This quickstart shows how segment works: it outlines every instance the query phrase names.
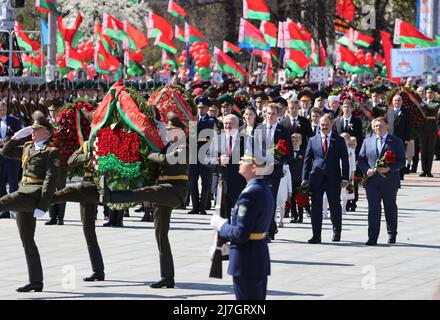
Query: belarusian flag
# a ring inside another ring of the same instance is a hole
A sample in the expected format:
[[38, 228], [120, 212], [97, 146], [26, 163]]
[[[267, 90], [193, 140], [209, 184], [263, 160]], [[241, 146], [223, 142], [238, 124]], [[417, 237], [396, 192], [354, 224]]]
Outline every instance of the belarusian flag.
[[86, 67], [82, 57], [81, 56], [70, 44], [66, 42], [65, 44], [66, 48], [66, 65], [70, 68], [75, 69], [84, 68]]
[[295, 50], [287, 49], [284, 58], [285, 65], [289, 70], [290, 76], [294, 76], [303, 77], [304, 73], [308, 66], [312, 61], [312, 57], [308, 58], [303, 51], [299, 50]]
[[238, 41], [241, 48], [268, 50], [270, 49], [270, 45], [266, 43], [266, 41], [261, 31], [252, 24], [245, 19], [241, 18], [240, 22], [239, 37]]
[[337, 0], [336, 15], [350, 22], [353, 22], [355, 16], [356, 8], [352, 0]]
[[320, 44], [320, 66], [322, 67], [331, 66], [331, 65], [328, 59], [326, 51], [321, 41], [319, 42]]
[[65, 41], [71, 44], [72, 44], [79, 27], [83, 20], [83, 18], [79, 12], [74, 22], [70, 28], [66, 27], [64, 23], [63, 18], [62, 16], [58, 16], [58, 23], [59, 31], [61, 34], [64, 40]]
[[377, 67], [382, 68], [386, 65], [385, 60], [383, 57], [376, 52], [374, 56], [375, 64]]
[[169, 0], [168, 8], [168, 12], [172, 15], [177, 18], [184, 19], [187, 15], [186, 11], [179, 5], [174, 1], [173, 0]]
[[124, 40], [124, 39], [127, 35], [127, 34], [124, 30], [124, 23], [121, 21], [112, 16], [105, 13], [104, 12], [103, 19], [103, 23], [102, 27], [103, 29], [103, 33], [115, 39], [120, 40]]
[[347, 47], [350, 47], [350, 32], [352, 32], [353, 36], [354, 37], [353, 42], [355, 45], [367, 48], [371, 46], [374, 42], [374, 38], [353, 30], [348, 32], [336, 42]]
[[96, 40], [95, 55], [95, 68], [97, 72], [107, 74], [114, 74], [120, 66], [121, 64], [119, 60], [106, 50], [103, 44], [100, 40]]
[[285, 22], [284, 29], [285, 33], [284, 36], [285, 48], [291, 49], [300, 50], [305, 52], [306, 56], [310, 56], [311, 52], [311, 35], [304, 27], [299, 24], [295, 23], [289, 19]]
[[436, 45], [436, 40], [428, 37], [421, 32], [416, 28], [408, 23], [405, 22], [399, 19], [396, 19], [394, 33], [394, 44], [412, 44], [416, 45], [420, 47], [430, 47]]
[[126, 71], [128, 76], [140, 76], [144, 74], [145, 74], [145, 70], [142, 67], [139, 61], [137, 56], [135, 55], [130, 54], [130, 50], [126, 50], [124, 54], [124, 64], [126, 67]]
[[28, 36], [24, 31], [23, 27], [16, 21], [15, 20], [14, 27], [15, 34], [17, 38], [18, 45], [21, 49], [29, 51], [38, 51], [40, 48], [40, 43], [36, 41], [31, 40]]
[[191, 44], [195, 42], [209, 42], [201, 32], [197, 29], [186, 22], [185, 23], [185, 42]]
[[53, 0], [36, 0], [36, 10], [51, 14], [59, 15], [60, 13], [57, 9], [55, 4]]
[[177, 59], [175, 55], [168, 52], [164, 50], [162, 50], [162, 57], [161, 61], [162, 65], [166, 65], [167, 64], [171, 65], [173, 70], [176, 70], [178, 67]]
[[99, 22], [95, 22], [95, 33], [97, 37], [96, 40], [101, 42], [104, 47], [106, 51], [111, 52], [115, 49], [115, 45], [110, 38], [110, 37], [104, 34], [103, 35], [102, 28]]
[[278, 30], [277, 26], [273, 23], [272, 22], [262, 21], [260, 26], [260, 30], [263, 34], [266, 41], [271, 47], [276, 47], [277, 45], [277, 40]]
[[311, 57], [312, 59], [314, 64], [317, 65], [319, 64], [319, 52], [315, 42], [313, 38], [311, 40], [311, 46], [312, 50]]
[[243, 0], [243, 16], [245, 19], [249, 19], [262, 20], [269, 21], [270, 19], [270, 12], [264, 0]]
[[137, 29], [129, 23], [126, 21], [124, 21], [124, 30], [128, 35], [128, 40], [129, 48], [133, 50], [137, 50], [146, 47], [149, 43], [146, 36], [145, 36], [143, 32]]
[[225, 73], [229, 73], [233, 75], [242, 81], [246, 78], [248, 74], [245, 69], [240, 66], [231, 58], [225, 53], [220, 50], [219, 48], [215, 47], [214, 51], [215, 63], [214, 69], [221, 72]]
[[185, 35], [184, 30], [179, 27], [180, 26], [175, 25], [175, 38], [180, 41], [185, 42]]
[[41, 72], [41, 67], [44, 63], [40, 54], [39, 53], [36, 55], [32, 54], [26, 55], [28, 54], [23, 54], [22, 56], [23, 66], [27, 68], [31, 74], [36, 74], [34, 73], [40, 74]]
[[359, 62], [355, 54], [347, 48], [343, 46], [337, 44], [336, 47], [337, 66], [349, 72], [354, 73], [360, 73], [362, 72], [362, 68], [360, 67]]
[[174, 30], [169, 22], [164, 18], [158, 15], [151, 11], [150, 10], [149, 15], [146, 19], [145, 19], [148, 30], [148, 34], [147, 34], [149, 38], [156, 38], [161, 34], [165, 35], [171, 41], [174, 37]]
[[238, 54], [241, 50], [241, 48], [237, 46], [236, 45], [224, 40], [223, 43], [223, 52], [226, 53]]
[[383, 52], [387, 69], [388, 78], [392, 81], [398, 83], [400, 83], [400, 78], [390, 78], [392, 77], [391, 68], [391, 51], [393, 48], [393, 46], [390, 39], [392, 35], [388, 32], [384, 31], [380, 31], [380, 34], [383, 48]]
[[154, 44], [171, 53], [174, 54], [178, 51], [176, 46], [175, 45], [172, 40], [168, 39], [164, 34], [160, 34], [156, 39], [155, 43]]

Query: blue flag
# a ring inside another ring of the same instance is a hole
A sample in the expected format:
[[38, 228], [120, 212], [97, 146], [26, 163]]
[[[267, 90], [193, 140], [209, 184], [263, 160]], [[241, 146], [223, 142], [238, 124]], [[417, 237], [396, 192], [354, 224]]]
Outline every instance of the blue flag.
[[45, 19], [40, 19], [41, 32], [43, 40], [43, 45], [47, 46], [49, 42], [48, 33], [48, 27], [46, 22]]

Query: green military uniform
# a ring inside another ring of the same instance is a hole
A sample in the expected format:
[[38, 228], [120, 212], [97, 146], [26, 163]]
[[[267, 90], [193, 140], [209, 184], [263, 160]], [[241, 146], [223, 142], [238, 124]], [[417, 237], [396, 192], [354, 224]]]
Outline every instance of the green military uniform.
[[87, 245], [90, 259], [92, 265], [92, 269], [95, 274], [102, 275], [104, 274], [104, 265], [102, 256], [95, 231], [95, 223], [97, 212], [97, 205], [99, 201], [99, 195], [96, 184], [93, 179], [93, 168], [92, 163], [88, 156], [87, 143], [84, 143], [83, 147], [74, 152], [68, 160], [68, 166], [77, 166], [84, 165], [85, 173], [80, 183], [72, 186], [69, 186], [61, 190], [56, 192], [52, 200], [52, 203], [74, 202], [80, 202], [80, 209], [81, 219], [83, 226], [83, 230]]
[[440, 101], [429, 101], [431, 102], [424, 101], [424, 105], [425, 119], [422, 128], [420, 132], [421, 152], [422, 171], [424, 175], [432, 176], [431, 172], [435, 150], [435, 145], [437, 133], [437, 115], [439, 111], [440, 105]]
[[149, 201], [156, 205], [154, 217], [155, 234], [160, 256], [160, 270], [162, 279], [172, 279], [172, 286], [174, 286], [174, 267], [172, 254], [168, 237], [169, 227], [172, 210], [185, 204], [189, 189], [188, 176], [188, 160], [184, 163], [170, 164], [167, 159], [170, 156], [177, 156], [177, 152], [174, 149], [172, 144], [167, 149], [167, 154], [155, 153], [151, 153], [147, 159], [160, 164], [160, 174], [156, 185], [142, 188], [131, 191], [110, 191], [105, 186], [103, 189], [103, 202], [120, 203]]
[[46, 141], [41, 148], [37, 150], [33, 142], [25, 142], [26, 139], [15, 140], [11, 139], [5, 145], [2, 151], [2, 155], [7, 158], [16, 159], [22, 159], [23, 173], [23, 177], [18, 190], [5, 196], [0, 199], [0, 211], [17, 211], [16, 219], [20, 237], [25, 251], [30, 283], [42, 283], [43, 279], [42, 267], [38, 250], [34, 240], [34, 235], [36, 227], [36, 220], [34, 216], [35, 209], [39, 209], [43, 211], [47, 211], [51, 200], [56, 188], [57, 178], [60, 165], [60, 154], [58, 149], [50, 147]]

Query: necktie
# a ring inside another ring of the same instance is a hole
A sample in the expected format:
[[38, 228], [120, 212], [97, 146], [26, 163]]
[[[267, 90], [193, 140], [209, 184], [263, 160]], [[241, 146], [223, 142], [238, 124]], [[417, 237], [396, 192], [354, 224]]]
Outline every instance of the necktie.
[[345, 121], [344, 130], [347, 131], [348, 129], [348, 121], [346, 118]]
[[325, 135], [324, 138], [322, 146], [324, 155], [326, 155], [328, 147], [327, 139], [327, 135]]
[[399, 114], [399, 110], [395, 110], [395, 118], [397, 118]]
[[232, 136], [229, 136], [228, 148], [227, 152], [229, 157], [233, 156], [232, 155]]
[[377, 157], [378, 159], [380, 155], [382, 150], [383, 137], [377, 137], [376, 149]]
[[295, 117], [293, 120], [293, 124], [292, 124], [294, 132], [295, 130], [296, 132], [297, 125]]

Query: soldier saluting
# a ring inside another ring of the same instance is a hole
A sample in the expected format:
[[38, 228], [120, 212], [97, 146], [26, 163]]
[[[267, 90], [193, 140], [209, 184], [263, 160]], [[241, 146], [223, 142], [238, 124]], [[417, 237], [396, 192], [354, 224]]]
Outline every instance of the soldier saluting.
[[[32, 114], [33, 124], [19, 131], [7, 142], [2, 150], [2, 155], [7, 158], [22, 160], [23, 176], [18, 190], [5, 196], [0, 199], [0, 210], [16, 211], [17, 224], [21, 240], [25, 251], [30, 283], [17, 289], [18, 292], [27, 292], [32, 291], [41, 292], [43, 288], [43, 275], [39, 252], [34, 240], [36, 225], [36, 218], [42, 217], [48, 209], [51, 200], [56, 188], [57, 178], [60, 165], [60, 155], [59, 150], [49, 145], [49, 140], [52, 134], [52, 126], [41, 111], [37, 111]], [[30, 134], [33, 141], [27, 141]]]

